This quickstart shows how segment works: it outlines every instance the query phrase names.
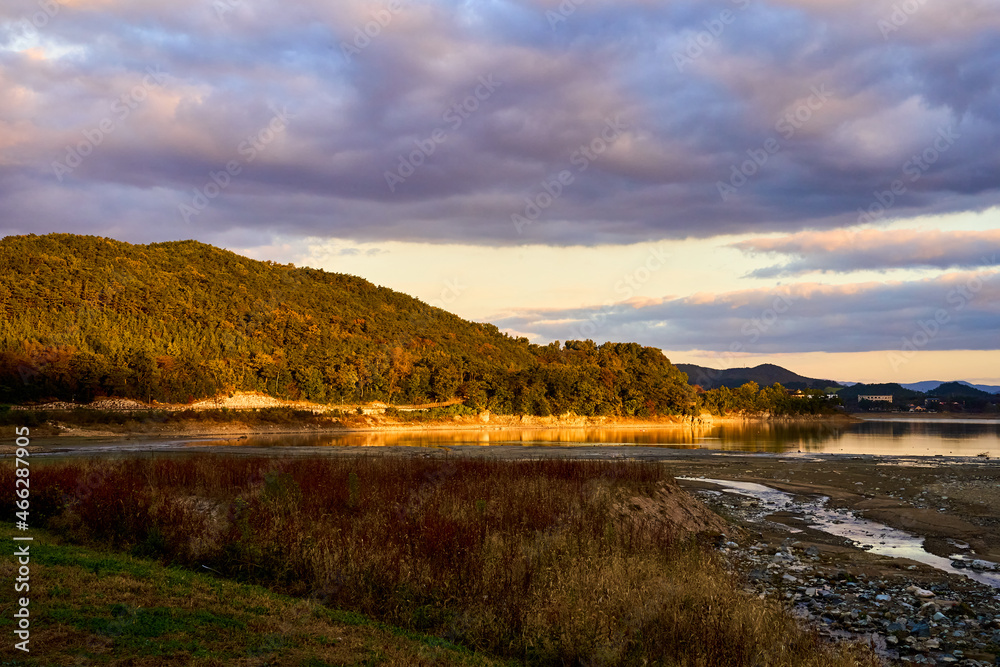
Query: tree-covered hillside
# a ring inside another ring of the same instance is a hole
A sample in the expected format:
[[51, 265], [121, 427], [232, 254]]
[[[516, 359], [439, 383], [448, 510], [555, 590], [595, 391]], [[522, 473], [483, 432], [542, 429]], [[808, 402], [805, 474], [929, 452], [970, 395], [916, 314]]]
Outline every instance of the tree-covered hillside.
[[52, 234], [0, 238], [0, 401], [18, 403], [50, 399], [88, 400], [103, 395], [176, 402], [237, 390], [258, 390], [278, 397], [330, 403], [368, 402], [421, 403], [460, 397], [470, 406], [501, 413], [645, 415], [685, 413], [696, 408], [695, 396], [685, 377], [657, 350], [633, 344], [596, 345], [589, 341], [537, 346], [501, 333], [494, 325], [469, 322], [413, 298], [356, 277], [250, 259], [195, 241], [134, 245], [98, 237]]
[[762, 364], [752, 368], [715, 369], [692, 364], [677, 364], [678, 368], [688, 375], [689, 381], [707, 390], [723, 387], [735, 389], [752, 382], [762, 387], [780, 383], [784, 388], [792, 390], [804, 390], [808, 389], [823, 390], [830, 388], [840, 388], [840, 384], [834, 381], [804, 377], [782, 367], [772, 364]]

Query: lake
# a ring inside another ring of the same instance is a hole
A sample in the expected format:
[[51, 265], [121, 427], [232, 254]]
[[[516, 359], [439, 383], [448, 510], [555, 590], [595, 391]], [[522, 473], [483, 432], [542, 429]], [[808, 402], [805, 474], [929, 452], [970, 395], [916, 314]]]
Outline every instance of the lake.
[[637, 451], [655, 459], [657, 450], [670, 450], [672, 456], [687, 450], [715, 450], [739, 452], [842, 454], [865, 455], [973, 457], [987, 453], [991, 458], [1000, 456], [1000, 420], [909, 420], [902, 418], [848, 423], [762, 423], [662, 428], [594, 428], [454, 430], [268, 435], [243, 437], [151, 438], [94, 441], [72, 438], [42, 448], [39, 453], [68, 454], [103, 454], [158, 451], [220, 450], [244, 453], [298, 454], [340, 451], [344, 448], [426, 448], [524, 455], [524, 448], [553, 454], [564, 450], [582, 456], [633, 456]]

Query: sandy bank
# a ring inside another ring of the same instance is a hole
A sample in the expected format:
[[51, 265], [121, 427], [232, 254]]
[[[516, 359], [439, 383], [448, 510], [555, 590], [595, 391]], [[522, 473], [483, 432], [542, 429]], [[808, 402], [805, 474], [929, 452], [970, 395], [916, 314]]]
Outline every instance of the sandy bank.
[[569, 415], [543, 417], [523, 415], [493, 415], [485, 412], [475, 416], [451, 417], [432, 420], [409, 420], [377, 414], [332, 417], [316, 416], [309, 420], [268, 423], [249, 412], [225, 421], [215, 420], [207, 415], [187, 419], [172, 417], [168, 421], [148, 411], [133, 411], [122, 422], [100, 421], [90, 424], [80, 424], [60, 420], [57, 414], [45, 423], [31, 428], [36, 437], [58, 438], [63, 437], [190, 437], [315, 434], [382, 433], [412, 433], [462, 430], [478, 432], [511, 429], [673, 429], [708, 428], [721, 425], [767, 423], [850, 423], [856, 420], [846, 415], [805, 416], [796, 418], [780, 417], [715, 417], [707, 414], [699, 417], [624, 418], [616, 417], [588, 417]]

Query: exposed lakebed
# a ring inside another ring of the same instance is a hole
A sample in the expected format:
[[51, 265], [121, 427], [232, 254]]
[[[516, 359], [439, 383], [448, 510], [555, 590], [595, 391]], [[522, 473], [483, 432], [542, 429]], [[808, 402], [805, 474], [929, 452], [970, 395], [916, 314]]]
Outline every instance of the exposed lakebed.
[[[964, 551], [970, 546], [954, 540], [950, 541], [958, 551], [949, 557], [943, 557], [924, 550], [925, 538], [860, 517], [850, 510], [827, 507], [828, 498], [824, 496], [799, 496], [757, 483], [706, 478], [678, 477], [679, 480], [694, 481], [715, 485], [729, 492], [755, 499], [757, 503], [753, 511], [756, 520], [765, 520], [767, 516], [780, 511], [797, 515], [805, 526], [848, 540], [861, 549], [879, 555], [916, 561], [947, 572], [954, 572], [984, 584], [1000, 589], [1000, 567], [994, 562], [969, 557]], [[802, 533], [801, 529], [788, 527], [790, 533]]]
[[784, 600], [796, 614], [830, 638], [862, 640], [874, 646], [890, 664], [959, 665], [963, 667], [983, 667], [1000, 662], [1000, 593], [997, 572], [988, 570], [1000, 559], [1000, 470], [993, 460], [979, 457], [789, 455], [750, 455], [677, 459], [669, 464], [683, 485], [743, 529], [718, 545], [721, 554], [744, 579], [749, 593]]

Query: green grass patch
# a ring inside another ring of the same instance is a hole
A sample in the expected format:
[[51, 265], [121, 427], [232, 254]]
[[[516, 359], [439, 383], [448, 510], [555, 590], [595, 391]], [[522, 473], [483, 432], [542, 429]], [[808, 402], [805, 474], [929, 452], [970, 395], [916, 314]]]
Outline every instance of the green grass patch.
[[[31, 547], [31, 653], [10, 655], [2, 665], [34, 666], [77, 665], [412, 665], [505, 665], [502, 661], [455, 646], [440, 639], [382, 624], [356, 613], [326, 608], [319, 604], [273, 593], [259, 586], [238, 583], [122, 554], [109, 554], [85, 547], [66, 544], [55, 534], [34, 529]], [[8, 635], [13, 629], [13, 601], [6, 595], [0, 609], [0, 631]], [[8, 557], [0, 560], [0, 571], [7, 580], [15, 575], [15, 559]], [[10, 541], [15, 532], [9, 523], [0, 524], [0, 539]]]

